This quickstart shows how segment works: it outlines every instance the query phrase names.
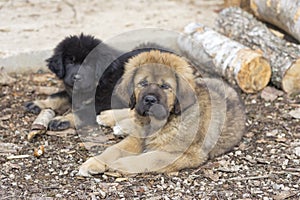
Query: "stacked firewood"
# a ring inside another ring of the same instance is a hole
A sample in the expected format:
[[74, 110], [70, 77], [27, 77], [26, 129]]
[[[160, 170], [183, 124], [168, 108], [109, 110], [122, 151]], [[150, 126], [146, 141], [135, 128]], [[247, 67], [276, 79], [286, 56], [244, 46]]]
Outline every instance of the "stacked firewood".
[[[200, 70], [205, 72], [219, 74], [228, 80], [237, 84], [245, 93], [254, 93], [261, 90], [271, 81], [276, 87], [280, 88], [289, 94], [296, 94], [300, 93], [300, 45], [297, 44], [300, 42], [300, 0], [236, 0], [234, 1], [225, 1], [225, 8], [220, 12], [216, 22], [216, 28], [212, 29], [204, 26], [198, 23], [193, 23], [186, 26], [184, 32], [180, 36], [178, 40], [178, 44], [184, 55], [196, 63]], [[285, 40], [287, 35], [295, 40]]]

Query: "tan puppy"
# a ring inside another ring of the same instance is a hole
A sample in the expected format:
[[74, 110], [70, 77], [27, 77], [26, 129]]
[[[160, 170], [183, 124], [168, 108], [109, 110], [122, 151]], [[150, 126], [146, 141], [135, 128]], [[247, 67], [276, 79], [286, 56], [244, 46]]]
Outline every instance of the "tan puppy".
[[114, 131], [129, 134], [126, 138], [119, 143], [106, 149], [103, 153], [87, 160], [79, 169], [79, 175], [86, 176], [101, 173], [108, 170], [116, 170], [123, 173], [168, 172], [176, 171], [186, 168], [194, 168], [199, 166], [209, 159], [229, 151], [240, 141], [245, 129], [245, 117], [243, 104], [235, 90], [219, 80], [196, 78], [192, 67], [182, 58], [173, 54], [159, 51], [142, 53], [130, 59], [126, 66], [122, 81], [116, 91], [124, 100], [128, 102], [131, 109], [115, 110], [104, 111], [98, 118], [101, 123], [114, 127]]

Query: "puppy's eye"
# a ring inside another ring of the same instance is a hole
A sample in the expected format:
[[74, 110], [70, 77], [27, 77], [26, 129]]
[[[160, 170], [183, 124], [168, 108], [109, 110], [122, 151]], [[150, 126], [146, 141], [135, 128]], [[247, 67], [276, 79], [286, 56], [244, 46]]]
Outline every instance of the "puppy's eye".
[[172, 87], [168, 84], [166, 83], [165, 83], [161, 85], [160, 84], [160, 88], [164, 89], [168, 89]]
[[146, 80], [142, 80], [144, 81], [139, 82], [139, 85], [143, 87], [144, 87], [148, 86], [148, 82]]

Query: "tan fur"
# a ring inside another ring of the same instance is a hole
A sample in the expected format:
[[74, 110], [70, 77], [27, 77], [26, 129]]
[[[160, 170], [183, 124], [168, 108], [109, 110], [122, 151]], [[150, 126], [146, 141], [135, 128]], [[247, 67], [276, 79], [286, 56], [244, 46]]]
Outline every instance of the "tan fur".
[[136, 69], [145, 65], [154, 64], [162, 65], [171, 69], [177, 72], [180, 76], [185, 78], [184, 82], [185, 81], [190, 84], [192, 88], [195, 88], [194, 75], [193, 69], [190, 65], [184, 58], [168, 53], [163, 53], [157, 50], [152, 50], [154, 51], [146, 52], [142, 53], [130, 59], [126, 65], [124, 74], [122, 77], [122, 83], [117, 87], [116, 91], [125, 102], [128, 102], [130, 97], [128, 93], [128, 87], [132, 81]]
[[33, 102], [36, 105], [42, 109], [46, 109], [49, 108], [53, 110], [58, 111], [63, 110], [60, 112], [64, 112], [71, 107], [70, 104], [69, 100], [65, 98], [61, 97], [57, 97], [55, 98], [48, 98], [44, 100], [37, 100]]
[[[107, 170], [115, 170], [125, 173], [166, 172], [178, 171], [182, 169], [198, 167], [210, 158], [226, 152], [232, 149], [240, 140], [243, 134], [245, 123], [244, 124], [245, 117], [242, 104], [236, 92], [226, 84], [217, 79], [199, 79], [195, 80], [191, 66], [183, 59], [175, 55], [167, 53], [162, 53], [158, 51], [152, 51], [147, 53], [143, 53], [131, 59], [126, 66], [126, 70], [120, 88], [130, 85], [134, 82], [133, 91], [137, 97], [141, 90], [135, 85], [135, 81], [141, 76], [146, 75], [149, 80], [156, 80], [159, 85], [159, 81], [171, 77], [168, 73], [155, 74], [151, 79], [151, 74], [146, 74], [151, 70], [139, 71], [135, 70], [146, 64], [150, 68], [160, 69], [157, 64], [165, 66], [165, 70], [169, 68], [174, 70], [177, 76], [180, 76], [188, 82], [196, 96], [196, 101], [192, 101], [182, 98], [182, 101], [189, 101], [187, 108], [179, 115], [171, 113], [166, 120], [158, 120], [153, 117], [148, 117], [141, 116], [134, 110], [112, 110], [101, 114], [99, 118], [106, 123], [112, 125], [116, 125], [129, 135], [122, 141], [118, 144], [110, 147], [101, 154], [89, 159], [80, 167], [79, 174], [85, 176], [101, 173]], [[169, 106], [175, 99], [175, 95], [167, 95]], [[182, 80], [176, 80], [177, 88], [184, 88]], [[114, 116], [122, 116], [123, 120], [119, 121], [115, 120]], [[149, 132], [149, 126], [145, 126], [147, 124], [154, 128], [154, 132]], [[176, 94], [176, 96], [182, 95], [186, 94]]]
[[160, 64], [170, 68], [175, 71], [182, 76], [186, 78], [193, 87], [195, 87], [193, 70], [188, 62], [181, 57], [168, 53], [164, 53], [157, 50], [152, 50], [154, 51], [146, 52], [142, 53], [130, 59], [129, 60], [126, 66], [124, 75], [126, 78], [126, 74], [130, 71], [138, 67], [140, 67], [147, 64]]

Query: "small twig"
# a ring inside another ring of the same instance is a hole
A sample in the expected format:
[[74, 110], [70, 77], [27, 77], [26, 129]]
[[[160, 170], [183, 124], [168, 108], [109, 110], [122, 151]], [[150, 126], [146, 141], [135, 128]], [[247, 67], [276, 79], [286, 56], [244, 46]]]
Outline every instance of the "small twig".
[[8, 156], [7, 159], [9, 160], [13, 159], [17, 159], [28, 158], [32, 156], [30, 155], [14, 155], [12, 156]]
[[244, 177], [235, 177], [227, 179], [227, 180], [232, 181], [241, 181], [250, 180], [263, 179], [268, 178], [272, 175], [270, 174], [268, 175], [258, 176]]
[[296, 168], [286, 168], [285, 171], [298, 172], [300, 172], [300, 169]]
[[294, 168], [293, 170], [289, 170], [279, 171], [275, 171], [272, 173], [281, 175], [284, 174], [290, 174], [296, 176], [300, 176], [300, 173], [296, 171], [294, 171]]
[[298, 192], [290, 192], [287, 194], [283, 194], [279, 195], [281, 194], [274, 196], [274, 200], [282, 200], [287, 199], [294, 196], [298, 194]]

